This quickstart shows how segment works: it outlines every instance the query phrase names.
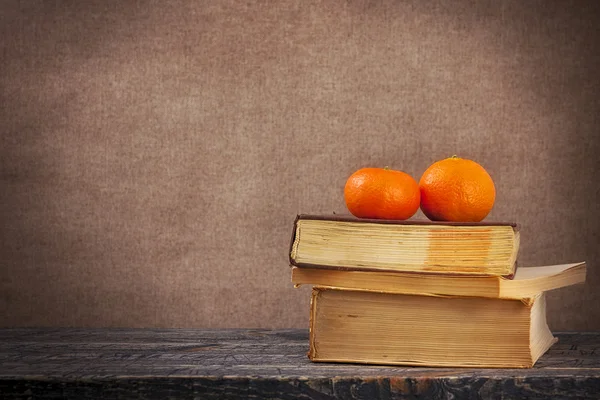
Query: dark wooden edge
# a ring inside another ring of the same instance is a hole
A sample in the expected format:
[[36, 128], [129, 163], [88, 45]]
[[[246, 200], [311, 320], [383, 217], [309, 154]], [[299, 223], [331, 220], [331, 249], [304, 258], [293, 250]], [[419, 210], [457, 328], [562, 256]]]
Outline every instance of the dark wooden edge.
[[264, 398], [291, 399], [302, 398], [323, 399], [360, 399], [425, 398], [434, 400], [452, 398], [490, 398], [543, 399], [550, 398], [571, 399], [596, 398], [600, 392], [600, 376], [567, 375], [560, 377], [485, 377], [473, 375], [468, 377], [437, 377], [431, 376], [417, 377], [320, 377], [310, 378], [304, 377], [286, 378], [242, 377], [167, 377], [95, 378], [83, 380], [54, 380], [30, 378], [19, 380], [0, 380], [0, 393], [7, 399], [31, 398], [38, 399], [154, 399], [175, 398], [179, 399]]

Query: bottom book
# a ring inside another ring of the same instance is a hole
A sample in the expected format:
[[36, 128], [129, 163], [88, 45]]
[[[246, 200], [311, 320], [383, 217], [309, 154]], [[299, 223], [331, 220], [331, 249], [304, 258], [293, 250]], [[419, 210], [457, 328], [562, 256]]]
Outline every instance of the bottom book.
[[481, 367], [498, 368], [530, 368], [556, 341], [546, 323], [546, 305], [544, 292], [527, 299], [500, 299], [476, 297], [457, 297], [412, 295], [368, 292], [315, 287], [312, 293], [310, 311], [310, 342], [309, 359], [318, 362], [336, 362], [422, 366]]

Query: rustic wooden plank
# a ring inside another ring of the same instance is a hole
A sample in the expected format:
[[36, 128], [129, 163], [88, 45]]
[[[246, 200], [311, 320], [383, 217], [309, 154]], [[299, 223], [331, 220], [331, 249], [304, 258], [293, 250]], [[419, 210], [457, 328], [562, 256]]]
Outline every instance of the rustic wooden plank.
[[243, 398], [294, 399], [299, 398], [322, 399], [463, 399], [596, 399], [600, 390], [597, 378], [579, 377], [505, 379], [485, 378], [437, 378], [433, 379], [395, 378], [321, 378], [317, 379], [299, 378], [294, 380], [253, 378], [187, 378], [176, 377], [168, 379], [142, 378], [72, 381], [22, 379], [12, 381], [0, 380], [0, 393], [3, 399], [106, 399], [222, 399]]
[[266, 341], [270, 343], [297, 341], [305, 341], [309, 332], [305, 330], [290, 329], [286, 330], [246, 329], [229, 329], [225, 330], [209, 329], [138, 329], [118, 328], [104, 329], [46, 328], [42, 329], [20, 328], [2, 328], [0, 332], [0, 342], [7, 340], [14, 342], [28, 342], [33, 338], [35, 342], [49, 342], [53, 343], [59, 342], [102, 343], [128, 342], [145, 343], [187, 343], [197, 341], [207, 341], [214, 340], [223, 341], [242, 340], [246, 339], [252, 341]]
[[295, 398], [299, 397], [328, 399], [395, 398], [468, 398], [594, 398], [600, 391], [600, 333], [558, 333], [559, 341], [531, 370], [390, 367], [386, 366], [312, 363], [307, 359], [308, 333], [304, 330], [212, 330], [172, 329], [0, 329], [0, 399], [38, 398], [42, 399], [65, 398], [184, 398]]

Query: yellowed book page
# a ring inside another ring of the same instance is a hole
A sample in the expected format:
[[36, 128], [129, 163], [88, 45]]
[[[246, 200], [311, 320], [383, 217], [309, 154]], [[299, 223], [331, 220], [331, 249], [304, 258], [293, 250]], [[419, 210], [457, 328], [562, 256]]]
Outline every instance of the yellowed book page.
[[451, 298], [376, 293], [366, 292], [316, 289], [313, 293], [311, 335], [311, 359], [321, 361], [432, 366], [473, 366], [526, 368], [533, 364], [530, 347], [530, 310], [533, 302], [529, 301], [476, 298]]
[[310, 284], [324, 287], [379, 292], [430, 295], [474, 296], [496, 298], [511, 298], [516, 299], [534, 296], [541, 292], [582, 283], [586, 280], [586, 266], [585, 262], [547, 266], [520, 268], [513, 280], [497, 277], [457, 276], [453, 275], [376, 271], [350, 271], [331, 269], [299, 267], [292, 267], [292, 281], [295, 285]]
[[541, 293], [534, 303], [531, 312], [530, 336], [531, 340], [530, 347], [533, 363], [535, 363], [557, 340], [551, 332], [547, 324], [546, 313], [546, 297], [544, 293]]
[[510, 226], [447, 226], [407, 225], [300, 220], [297, 224], [296, 235], [291, 251], [291, 258], [297, 264], [381, 270], [435, 272], [458, 274], [506, 275], [512, 274], [519, 245], [519, 234]]
[[528, 280], [553, 276], [561, 274], [569, 270], [577, 267], [584, 266], [585, 268], [585, 262], [576, 262], [578, 263], [573, 263], [553, 265], [546, 266], [526, 267], [522, 267], [517, 270], [515, 274], [514, 280], [517, 281], [524, 280]]
[[324, 287], [392, 293], [431, 295], [450, 295], [465, 296], [498, 297], [499, 293], [499, 279], [494, 277], [464, 277], [444, 275], [375, 271], [347, 271], [316, 268], [292, 267], [292, 282], [296, 285], [309, 284]]
[[587, 267], [585, 262], [556, 265], [535, 267], [526, 267], [518, 269], [513, 280], [500, 279], [499, 297], [510, 298], [515, 298], [531, 296], [538, 293], [583, 283], [585, 282], [587, 271]]

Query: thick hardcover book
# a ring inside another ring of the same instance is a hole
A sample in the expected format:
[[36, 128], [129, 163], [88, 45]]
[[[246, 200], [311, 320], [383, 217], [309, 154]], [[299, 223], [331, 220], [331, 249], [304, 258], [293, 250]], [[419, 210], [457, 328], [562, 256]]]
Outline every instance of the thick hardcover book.
[[323, 287], [390, 293], [430, 295], [468, 296], [521, 299], [534, 296], [539, 293], [573, 285], [584, 283], [586, 278], [586, 262], [533, 267], [520, 267], [511, 281], [502, 277], [480, 276], [439, 275], [431, 275], [401, 272], [373, 271], [350, 271], [333, 269], [292, 267], [292, 283], [297, 286], [307, 284]]
[[519, 233], [518, 224], [501, 222], [469, 223], [408, 220], [403, 221], [391, 220], [361, 219], [349, 216], [333, 215], [309, 215], [303, 214], [296, 217], [289, 252], [290, 265], [297, 267], [303, 267], [350, 270], [411, 272], [460, 275], [503, 276], [509, 279], [514, 275], [519, 247]]
[[380, 293], [331, 289], [314, 288], [311, 301], [310, 338], [309, 357], [312, 361], [423, 366], [481, 367], [492, 368], [530, 368], [556, 341], [546, 323], [546, 304], [543, 292], [529, 299], [498, 299], [471, 297], [443, 297]]

